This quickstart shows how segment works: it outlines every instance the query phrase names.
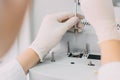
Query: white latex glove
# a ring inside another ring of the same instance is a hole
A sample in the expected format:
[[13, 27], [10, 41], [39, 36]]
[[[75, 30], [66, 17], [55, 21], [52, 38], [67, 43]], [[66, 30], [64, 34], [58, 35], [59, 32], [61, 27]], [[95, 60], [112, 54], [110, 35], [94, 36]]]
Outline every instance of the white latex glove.
[[81, 2], [81, 7], [84, 14], [86, 18], [94, 28], [98, 37], [99, 42], [103, 42], [102, 41], [114, 39], [115, 40], [120, 40], [120, 37], [118, 32], [117, 31], [116, 23], [115, 18], [114, 11], [113, 7], [112, 0], [80, 0]]
[[68, 30], [71, 28], [81, 20], [78, 19], [82, 16], [79, 16], [79, 18], [75, 17], [72, 17], [75, 15], [71, 13], [58, 13], [56, 14], [47, 15], [44, 19], [41, 26], [38, 34], [35, 40], [30, 47], [31, 48], [39, 55], [40, 59], [40, 61], [43, 61], [44, 57], [48, 54], [49, 50], [56, 46], [62, 38], [63, 36], [66, 32]]

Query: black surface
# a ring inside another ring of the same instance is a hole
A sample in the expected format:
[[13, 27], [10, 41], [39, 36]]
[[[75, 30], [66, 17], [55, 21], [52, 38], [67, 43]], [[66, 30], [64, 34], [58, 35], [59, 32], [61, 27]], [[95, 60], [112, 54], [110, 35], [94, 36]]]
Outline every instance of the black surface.
[[96, 55], [90, 54], [88, 57], [88, 59], [92, 59], [101, 60], [101, 56], [100, 55]]

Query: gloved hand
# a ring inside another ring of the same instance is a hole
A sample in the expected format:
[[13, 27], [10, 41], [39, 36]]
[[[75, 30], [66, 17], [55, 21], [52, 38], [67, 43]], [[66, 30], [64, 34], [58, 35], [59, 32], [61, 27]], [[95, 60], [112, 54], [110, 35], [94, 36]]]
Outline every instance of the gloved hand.
[[118, 32], [117, 31], [116, 23], [115, 18], [114, 11], [113, 7], [112, 0], [80, 0], [81, 2], [81, 8], [85, 16], [85, 17], [90, 23], [94, 28], [98, 37], [99, 42], [101, 43], [102, 41], [109, 40], [120, 40], [120, 36]]
[[40, 59], [40, 61], [43, 61], [44, 57], [48, 54], [49, 50], [56, 46], [62, 38], [63, 36], [66, 32], [68, 30], [71, 28], [81, 20], [78, 19], [83, 18], [83, 16], [73, 17], [75, 15], [71, 13], [58, 13], [56, 14], [47, 15], [44, 19], [42, 23], [38, 34], [36, 38], [33, 42], [31, 46], [29, 47], [31, 48], [39, 55]]

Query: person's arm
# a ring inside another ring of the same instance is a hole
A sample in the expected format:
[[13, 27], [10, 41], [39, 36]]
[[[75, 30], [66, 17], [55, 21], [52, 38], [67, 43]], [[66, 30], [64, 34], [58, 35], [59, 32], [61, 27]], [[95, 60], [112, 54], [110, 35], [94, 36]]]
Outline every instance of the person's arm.
[[115, 61], [120, 62], [120, 40], [108, 40], [110, 41], [105, 41], [100, 44], [100, 45], [102, 52], [101, 50], [102, 54], [101, 52], [102, 58], [102, 64], [110, 63], [113, 62], [117, 62]]
[[78, 19], [76, 16], [75, 18], [73, 13], [68, 13], [64, 12], [66, 13], [57, 13], [48, 15], [44, 18], [39, 30], [39, 31], [35, 39], [29, 48], [19, 56], [17, 57], [19, 58], [17, 58], [23, 68], [26, 73], [28, 72], [30, 68], [34, 67], [38, 62], [42, 62], [48, 53], [50, 49], [51, 50], [54, 47], [59, 43], [63, 36], [66, 32], [68, 30], [74, 26], [75, 24], [79, 23], [80, 19], [84, 18], [82, 17], [84, 16], [78, 15]]
[[36, 52], [32, 49], [29, 48], [27, 49], [21, 54], [17, 57], [18, 62], [19, 62], [23, 69], [26, 74], [28, 73], [29, 69], [30, 69], [39, 63], [40, 61], [39, 57]]
[[28, 73], [29, 69], [33, 67], [38, 63], [41, 61], [43, 61], [45, 57], [48, 53], [47, 52], [59, 43], [59, 42], [68, 29], [72, 28], [75, 24], [79, 23], [79, 19], [82, 19], [83, 17], [79, 15], [78, 17], [80, 18], [74, 17], [73, 18], [74, 14], [72, 13], [57, 13], [59, 14], [54, 14], [46, 16], [43, 21], [38, 34], [37, 36], [29, 48], [27, 49], [17, 57], [17, 59], [11, 61], [5, 65], [1, 67], [0, 68], [0, 79], [3, 80], [26, 80], [26, 74]]
[[92, 1], [85, 0], [81, 0], [82, 8], [83, 11], [87, 20], [92, 24], [95, 30], [98, 37], [99, 42], [101, 49], [102, 61], [102, 65], [112, 62], [116, 61], [120, 61], [120, 36], [117, 30], [117, 28], [115, 18], [114, 11], [113, 7], [112, 0], [90, 0]]
[[118, 33], [115, 19], [114, 11], [113, 7], [112, 0], [81, 0], [81, 6], [87, 20], [91, 23], [95, 30], [98, 37], [99, 43], [101, 49], [102, 61], [101, 60], [102, 66], [100, 70], [99, 69], [99, 74], [98, 76], [99, 80], [119, 80], [120, 78], [120, 73], [119, 69], [120, 65], [120, 34]]
[[22, 25], [23, 20], [24, 16], [25, 13], [30, 0], [4, 0], [0, 1], [0, 3], [0, 57], [4, 55], [1, 55], [1, 54], [6, 53], [6, 51], [10, 48], [13, 43], [15, 39], [16, 35], [18, 35], [20, 28]]

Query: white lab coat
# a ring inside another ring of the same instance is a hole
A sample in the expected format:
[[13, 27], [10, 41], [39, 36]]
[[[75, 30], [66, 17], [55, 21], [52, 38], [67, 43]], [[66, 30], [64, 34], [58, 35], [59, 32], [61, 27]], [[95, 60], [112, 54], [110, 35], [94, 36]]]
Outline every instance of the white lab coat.
[[3, 66], [1, 67], [0, 68], [0, 80], [26, 80], [26, 75], [22, 67], [17, 60], [13, 60]]
[[99, 71], [98, 80], [120, 80], [120, 62], [115, 62], [107, 64], [103, 66], [99, 69]]

